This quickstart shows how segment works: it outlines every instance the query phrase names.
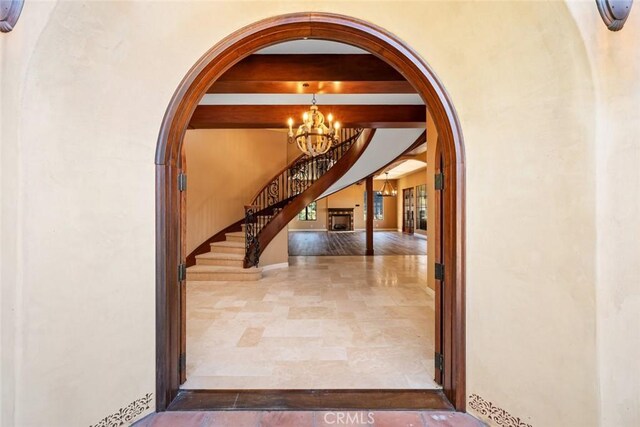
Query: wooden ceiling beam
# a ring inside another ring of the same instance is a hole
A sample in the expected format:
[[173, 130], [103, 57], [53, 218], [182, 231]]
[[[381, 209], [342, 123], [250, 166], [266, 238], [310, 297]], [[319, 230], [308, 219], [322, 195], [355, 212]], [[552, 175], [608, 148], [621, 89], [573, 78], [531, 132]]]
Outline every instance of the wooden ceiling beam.
[[401, 74], [385, 62], [373, 55], [365, 54], [330, 54], [312, 55], [296, 54], [274, 55], [261, 55], [253, 54], [232, 67], [209, 88], [208, 93], [376, 93], [417, 93]]
[[[286, 128], [288, 118], [293, 117], [295, 121], [294, 127], [300, 125], [302, 112], [308, 111], [309, 105], [198, 105], [190, 121], [189, 128], [195, 129], [272, 128]], [[341, 123], [342, 127], [355, 128], [424, 128], [426, 123], [426, 107], [422, 105], [321, 105], [320, 109], [325, 114], [331, 113]]]

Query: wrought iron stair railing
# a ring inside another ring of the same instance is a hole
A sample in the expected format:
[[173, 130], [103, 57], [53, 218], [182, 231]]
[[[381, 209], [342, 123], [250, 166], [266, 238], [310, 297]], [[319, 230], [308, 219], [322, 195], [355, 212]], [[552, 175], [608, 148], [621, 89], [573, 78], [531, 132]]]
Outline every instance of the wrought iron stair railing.
[[300, 156], [273, 178], [254, 197], [250, 205], [245, 206], [245, 267], [258, 266], [260, 254], [262, 250], [258, 238], [261, 230], [276, 216], [279, 211], [297, 196], [301, 194], [312, 185], [340, 160], [345, 153], [349, 150], [362, 134], [363, 129], [341, 129], [340, 143], [330, 149], [327, 153], [314, 157]]

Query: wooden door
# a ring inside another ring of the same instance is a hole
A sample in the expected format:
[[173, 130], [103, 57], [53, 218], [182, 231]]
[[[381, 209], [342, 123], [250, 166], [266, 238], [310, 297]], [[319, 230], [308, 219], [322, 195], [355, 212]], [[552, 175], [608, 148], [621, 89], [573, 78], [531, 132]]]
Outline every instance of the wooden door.
[[415, 214], [415, 209], [414, 188], [403, 189], [403, 233], [414, 234]]
[[435, 297], [434, 295], [435, 308], [434, 360], [435, 368], [435, 382], [443, 386], [444, 374], [444, 331], [443, 327], [444, 301], [444, 294], [443, 290], [444, 280], [444, 270], [439, 271], [444, 259], [443, 244], [443, 203], [444, 199], [443, 194], [443, 183], [440, 179], [443, 169], [443, 160], [439, 148], [440, 144], [437, 144], [436, 155], [437, 162], [436, 171], [436, 175], [434, 181], [435, 189], [433, 202], [435, 210], [434, 214], [435, 222], [435, 226], [428, 238], [433, 238], [435, 243], [434, 259], [436, 280], [434, 281], [435, 289]]

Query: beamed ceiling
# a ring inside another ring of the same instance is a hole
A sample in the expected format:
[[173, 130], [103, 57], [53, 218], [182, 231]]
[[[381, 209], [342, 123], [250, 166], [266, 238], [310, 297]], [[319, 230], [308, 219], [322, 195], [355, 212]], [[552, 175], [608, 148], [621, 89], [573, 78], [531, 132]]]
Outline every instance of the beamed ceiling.
[[247, 128], [285, 128], [287, 120], [290, 116], [299, 124], [301, 114], [309, 108], [312, 94], [317, 94], [318, 104], [325, 114], [330, 112], [346, 127], [385, 128], [424, 128], [426, 121], [426, 107], [414, 89], [401, 74], [377, 57], [350, 46], [316, 40], [302, 40], [274, 46], [244, 59], [232, 67], [212, 85], [194, 113], [189, 127], [193, 129]]

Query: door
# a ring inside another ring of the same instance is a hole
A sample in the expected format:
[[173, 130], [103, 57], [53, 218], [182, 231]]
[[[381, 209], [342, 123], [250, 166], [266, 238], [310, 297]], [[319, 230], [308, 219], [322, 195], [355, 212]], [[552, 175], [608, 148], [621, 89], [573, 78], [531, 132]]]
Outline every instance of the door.
[[414, 188], [403, 189], [403, 233], [414, 234], [415, 213], [415, 209]]
[[437, 144], [436, 154], [437, 164], [436, 168], [434, 200], [433, 202], [435, 210], [434, 215], [436, 223], [432, 234], [429, 238], [433, 238], [435, 243], [434, 259], [435, 267], [435, 294], [434, 298], [435, 306], [435, 321], [434, 352], [435, 374], [434, 378], [436, 383], [443, 385], [443, 379], [445, 366], [444, 361], [444, 328], [443, 330], [444, 296], [443, 288], [444, 282], [444, 269], [439, 266], [443, 265], [444, 256], [443, 249], [443, 205], [444, 201], [443, 192], [443, 160], [439, 148], [440, 144]]

